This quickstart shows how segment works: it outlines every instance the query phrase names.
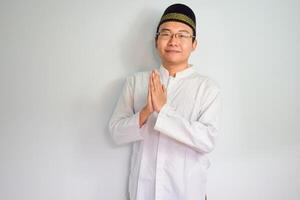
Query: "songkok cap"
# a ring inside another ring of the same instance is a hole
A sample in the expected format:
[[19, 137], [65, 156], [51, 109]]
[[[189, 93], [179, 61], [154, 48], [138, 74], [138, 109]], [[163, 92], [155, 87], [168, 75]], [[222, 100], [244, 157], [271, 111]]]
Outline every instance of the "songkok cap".
[[193, 31], [193, 35], [196, 36], [196, 20], [195, 15], [191, 8], [183, 4], [174, 4], [170, 6], [164, 11], [164, 12], [157, 27], [157, 32], [158, 32], [160, 25], [164, 23], [165, 22], [172, 21], [176, 21], [181, 22], [191, 27]]

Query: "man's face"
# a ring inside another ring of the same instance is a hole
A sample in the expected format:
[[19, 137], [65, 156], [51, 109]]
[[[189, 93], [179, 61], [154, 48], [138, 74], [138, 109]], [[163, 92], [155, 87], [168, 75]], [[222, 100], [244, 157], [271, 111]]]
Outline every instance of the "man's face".
[[[156, 43], [156, 47], [160, 57], [163, 64], [175, 65], [186, 64], [188, 63], [188, 59], [192, 51], [196, 48], [197, 44], [196, 39], [193, 43], [193, 37], [182, 37], [185, 36], [193, 36], [193, 30], [187, 25], [183, 23], [179, 22], [169, 21], [171, 22], [166, 22], [160, 25], [159, 30], [160, 35], [158, 37]], [[177, 33], [177, 35], [172, 35]]]

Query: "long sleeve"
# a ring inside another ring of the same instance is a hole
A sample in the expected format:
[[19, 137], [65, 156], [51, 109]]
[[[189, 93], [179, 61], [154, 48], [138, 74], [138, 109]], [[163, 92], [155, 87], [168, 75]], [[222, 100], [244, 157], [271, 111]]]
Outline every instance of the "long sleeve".
[[220, 117], [221, 103], [220, 90], [217, 88], [213, 88], [209, 93], [205, 99], [201, 113], [196, 121], [190, 121], [183, 117], [177, 112], [175, 108], [170, 105], [166, 104], [162, 108], [159, 113], [157, 119], [154, 129], [184, 144], [189, 146], [198, 152], [207, 153], [211, 152], [214, 149], [216, 137], [218, 134], [220, 126]]
[[143, 139], [140, 133], [139, 122], [139, 112], [134, 113], [134, 100], [133, 93], [134, 81], [134, 77], [128, 77], [124, 86], [122, 92], [115, 109], [113, 114], [109, 122], [109, 130], [114, 140], [118, 144], [122, 144], [132, 142]]

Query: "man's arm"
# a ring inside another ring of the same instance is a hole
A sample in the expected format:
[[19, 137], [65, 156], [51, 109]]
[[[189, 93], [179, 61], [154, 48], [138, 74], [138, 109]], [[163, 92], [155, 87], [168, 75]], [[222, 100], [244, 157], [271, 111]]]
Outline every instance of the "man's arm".
[[[140, 130], [147, 120], [153, 111], [152, 101], [151, 98], [150, 87], [148, 87], [148, 94], [147, 103], [140, 112], [134, 113], [134, 107], [133, 103], [134, 101], [133, 97], [134, 77], [129, 77], [127, 79], [120, 97], [112, 117], [109, 123], [109, 129], [114, 139], [117, 144], [121, 144], [125, 143], [132, 142], [143, 139], [141, 135]], [[151, 80], [151, 74], [149, 77], [149, 85]]]
[[189, 146], [195, 150], [199, 152], [206, 153], [210, 152], [214, 149], [216, 137], [218, 135], [220, 126], [220, 117], [221, 103], [220, 90], [217, 88], [215, 88], [210, 91], [203, 108], [203, 111], [199, 117], [196, 121], [190, 121], [185, 118], [178, 113], [171, 105], [165, 104], [160, 111], [158, 115], [156, 123], [154, 129], [184, 144]]
[[140, 119], [140, 112], [134, 113], [134, 109], [133, 101], [134, 103], [133, 95], [134, 77], [128, 77], [124, 86], [120, 97], [117, 103], [116, 107], [112, 116], [109, 122], [109, 130], [114, 140], [118, 144], [122, 144], [137, 141], [143, 139], [140, 133], [140, 125], [139, 127]]

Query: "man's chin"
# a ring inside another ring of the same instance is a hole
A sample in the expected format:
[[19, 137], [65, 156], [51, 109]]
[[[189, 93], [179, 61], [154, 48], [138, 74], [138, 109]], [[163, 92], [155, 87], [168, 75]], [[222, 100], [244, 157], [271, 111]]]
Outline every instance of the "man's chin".
[[171, 63], [175, 62], [176, 63], [180, 61], [180, 59], [175, 55], [176, 56], [172, 55], [170, 56], [169, 56], [164, 57], [164, 60], [168, 62], [173, 62]]
[[165, 58], [164, 63], [166, 63], [170, 65], [176, 65], [182, 63], [180, 60], [176, 59], [166, 59]]

